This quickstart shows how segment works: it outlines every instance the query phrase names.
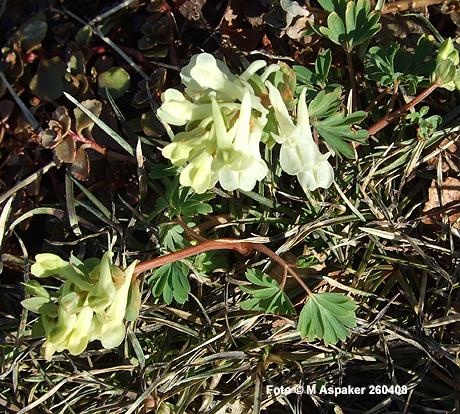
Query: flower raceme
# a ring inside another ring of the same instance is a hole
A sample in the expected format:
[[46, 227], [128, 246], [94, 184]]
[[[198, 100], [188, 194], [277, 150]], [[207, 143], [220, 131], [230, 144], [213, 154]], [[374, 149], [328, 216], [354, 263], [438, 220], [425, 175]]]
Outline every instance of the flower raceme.
[[[277, 65], [268, 65], [262, 60], [255, 61], [239, 76], [233, 74], [225, 63], [204, 52], [192, 57], [190, 63], [183, 68], [180, 75], [185, 88], [185, 93], [170, 88], [162, 94], [162, 104], [156, 114], [166, 127], [172, 141], [161, 153], [175, 165], [183, 168], [180, 174], [180, 184], [190, 187], [199, 194], [212, 188], [219, 182], [223, 189], [230, 191], [238, 189], [251, 191], [258, 181], [262, 181], [268, 173], [268, 168], [260, 153], [260, 144], [264, 137], [272, 135], [281, 146], [280, 163], [286, 173], [297, 176], [304, 190], [329, 187], [333, 179], [333, 169], [327, 161], [328, 154], [322, 155], [312, 138], [304, 92], [300, 97], [297, 112], [297, 125], [294, 124], [279, 91], [267, 78], [281, 68]], [[267, 121], [271, 109], [274, 113], [278, 125], [274, 129]], [[169, 126], [184, 127], [184, 131], [174, 135]], [[261, 74], [256, 73], [266, 67]]]
[[112, 264], [113, 252], [106, 252], [101, 260], [91, 259], [77, 264], [66, 262], [58, 256], [50, 253], [38, 254], [30, 272], [38, 278], [56, 276], [64, 280], [63, 285], [55, 294], [51, 294], [35, 280], [25, 283], [26, 290], [33, 296], [21, 302], [24, 307], [41, 315], [33, 327], [33, 333], [38, 336], [45, 336], [46, 340], [41, 348], [46, 359], [50, 359], [53, 354], [68, 349], [72, 355], [77, 355], [85, 350], [90, 341], [100, 340], [104, 348], [112, 348], [121, 344], [125, 335], [124, 320], [133, 320], [137, 318], [140, 306], [140, 294], [138, 282], [132, 275], [137, 262], [132, 263], [125, 271]]

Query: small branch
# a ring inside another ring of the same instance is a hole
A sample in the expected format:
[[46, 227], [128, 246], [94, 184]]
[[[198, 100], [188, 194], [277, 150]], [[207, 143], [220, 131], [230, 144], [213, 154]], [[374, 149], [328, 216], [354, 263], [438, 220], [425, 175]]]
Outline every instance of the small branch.
[[394, 85], [392, 99], [391, 97], [390, 103], [386, 112], [386, 115], [390, 114], [393, 109], [394, 105], [395, 104], [399, 88], [399, 83], [401, 83], [397, 80], [396, 80]]
[[[291, 274], [310, 297], [313, 293], [305, 283], [289, 264], [283, 260], [280, 256], [264, 245], [257, 243], [245, 242], [234, 239], [219, 239], [215, 240], [206, 240], [197, 245], [144, 262], [136, 266], [133, 277], [137, 277], [140, 273], [157, 268], [161, 266], [181, 260], [191, 256], [194, 256], [203, 252], [217, 250], [233, 250], [243, 255], [247, 256], [253, 251], [258, 251], [264, 254], [283, 267], [285, 273]], [[283, 276], [282, 287], [284, 287], [286, 276]]]
[[370, 112], [380, 101], [388, 95], [390, 89], [386, 88], [381, 92], [380, 92], [378, 96], [366, 107], [364, 111], [366, 112]]
[[175, 220], [184, 230], [187, 235], [193, 239], [197, 240], [198, 241], [207, 241], [207, 239], [199, 234], [187, 225], [183, 220], [180, 215], [178, 215]]
[[352, 112], [354, 112], [357, 107], [358, 104], [357, 99], [358, 101], [358, 96], [354, 68], [353, 64], [352, 51], [346, 46], [345, 50], [347, 58], [347, 63], [350, 81], [350, 86], [352, 93]]
[[250, 243], [246, 243], [233, 239], [219, 239], [217, 240], [208, 240], [197, 245], [183, 249], [179, 251], [164, 255], [148, 261], [140, 263], [135, 269], [134, 274], [137, 275], [145, 271], [151, 270], [167, 264], [182, 260], [188, 257], [197, 255], [203, 252], [215, 250], [233, 250], [238, 252], [243, 255], [248, 255], [251, 251]]
[[370, 136], [375, 134], [385, 127], [390, 123], [400, 117], [406, 112], [429, 96], [431, 93], [439, 87], [439, 84], [435, 82], [422, 92], [418, 95], [411, 101], [402, 107], [397, 110], [386, 115], [380, 120], [373, 125], [368, 129], [368, 133]]
[[136, 160], [132, 157], [128, 155], [121, 154], [108, 149], [100, 145], [93, 140], [90, 139], [78, 134], [71, 130], [69, 130], [69, 134], [74, 141], [83, 143], [93, 150], [99, 153], [108, 158], [116, 159], [121, 161], [126, 162], [133, 164], [136, 164]]

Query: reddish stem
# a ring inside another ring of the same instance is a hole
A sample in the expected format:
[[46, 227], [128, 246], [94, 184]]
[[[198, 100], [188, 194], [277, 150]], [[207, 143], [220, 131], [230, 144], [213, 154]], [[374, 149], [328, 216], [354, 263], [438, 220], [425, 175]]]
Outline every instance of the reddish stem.
[[[218, 239], [216, 240], [207, 240], [202, 242], [197, 245], [144, 262], [136, 266], [134, 273], [135, 277], [145, 271], [151, 270], [167, 264], [175, 262], [207, 251], [220, 250], [233, 250], [243, 255], [247, 255], [254, 251], [259, 251], [269, 257], [275, 262], [282, 266], [284, 270], [292, 275], [303, 289], [311, 296], [312, 292], [304, 282], [298, 275], [280, 256], [264, 245], [257, 243], [246, 242], [235, 239]], [[282, 281], [282, 289], [284, 286], [284, 281]]]
[[117, 159], [117, 160], [133, 164], [137, 164], [136, 160], [132, 157], [128, 155], [121, 154], [108, 149], [100, 145], [93, 140], [90, 139], [78, 134], [71, 130], [69, 130], [69, 134], [75, 142], [80, 142], [95, 151], [99, 153], [108, 158]]
[[436, 82], [432, 84], [418, 95], [411, 101], [402, 107], [395, 111], [388, 114], [368, 129], [369, 136], [374, 135], [389, 124], [389, 123], [403, 115], [406, 112], [419, 103], [431, 94], [435, 90], [440, 86]]

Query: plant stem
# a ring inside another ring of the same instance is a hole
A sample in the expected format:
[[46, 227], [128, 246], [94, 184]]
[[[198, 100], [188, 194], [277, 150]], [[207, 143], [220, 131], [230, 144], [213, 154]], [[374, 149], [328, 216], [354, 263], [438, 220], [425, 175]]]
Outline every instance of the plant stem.
[[282, 266], [284, 270], [292, 275], [302, 288], [306, 291], [309, 296], [314, 295], [311, 290], [289, 264], [284, 261], [280, 256], [264, 245], [257, 243], [246, 242], [235, 239], [219, 239], [215, 240], [206, 240], [194, 246], [186, 248], [176, 252], [164, 255], [148, 261], [143, 262], [136, 266], [133, 277], [137, 277], [140, 273], [157, 268], [161, 266], [181, 260], [191, 256], [194, 256], [203, 252], [217, 250], [233, 250], [245, 256], [249, 254], [253, 251], [259, 251], [269, 257], [275, 262]]
[[109, 150], [95, 142], [95, 141], [78, 134], [71, 130], [70, 129], [69, 134], [75, 142], [80, 142], [86, 145], [93, 150], [109, 158], [115, 159], [129, 163], [136, 164], [136, 160], [131, 156], [122, 154]]
[[368, 135], [374, 135], [389, 124], [389, 123], [403, 115], [406, 112], [419, 103], [431, 94], [435, 90], [440, 86], [436, 82], [432, 84], [418, 95], [411, 101], [402, 107], [397, 110], [390, 113], [384, 116], [384, 117], [369, 128], [368, 129]]
[[357, 107], [358, 101], [357, 103], [358, 96], [357, 92], [355, 74], [353, 64], [352, 53], [349, 49], [348, 45], [345, 45], [345, 50], [347, 58], [347, 63], [350, 81], [350, 86], [352, 93], [352, 112], [354, 112], [356, 107]]

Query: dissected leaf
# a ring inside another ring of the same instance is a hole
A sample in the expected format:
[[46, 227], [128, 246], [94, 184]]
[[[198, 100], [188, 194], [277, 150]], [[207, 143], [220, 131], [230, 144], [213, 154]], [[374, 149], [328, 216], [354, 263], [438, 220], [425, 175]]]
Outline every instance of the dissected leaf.
[[356, 141], [364, 144], [368, 135], [367, 130], [362, 129], [355, 131], [351, 129], [352, 125], [361, 121], [366, 117], [366, 113], [363, 111], [358, 111], [346, 116], [342, 113], [338, 113], [325, 119], [313, 121], [313, 125], [317, 132], [338, 155], [342, 155], [348, 158], [354, 158], [354, 153], [352, 147], [345, 141]]
[[319, 92], [313, 100], [309, 103], [308, 108], [308, 113], [311, 118], [321, 118], [328, 117], [336, 113], [342, 103], [340, 98], [342, 91], [340, 87], [337, 87], [334, 91], [330, 93], [326, 93], [324, 90]]
[[115, 99], [120, 97], [124, 95], [127, 91], [130, 85], [130, 76], [127, 71], [120, 67], [113, 67], [108, 70], [98, 75], [98, 84], [101, 94], [105, 96], [105, 87], [109, 91], [110, 95]]
[[203, 215], [211, 213], [213, 211], [212, 206], [206, 202], [216, 197], [212, 192], [208, 192], [201, 194], [197, 194], [187, 187], [183, 187], [179, 186], [178, 178], [176, 177], [167, 188], [164, 206], [169, 206], [172, 216], [176, 216], [180, 215], [186, 217], [192, 217], [200, 214]]
[[242, 301], [240, 305], [242, 309], [263, 312], [278, 314], [295, 315], [296, 313], [294, 308], [289, 298], [279, 286], [277, 282], [269, 276], [261, 271], [256, 269], [249, 269], [246, 273], [246, 278], [254, 285], [259, 287], [257, 288], [249, 287], [245, 286], [241, 286], [241, 290], [246, 293], [250, 294], [253, 298]]
[[331, 11], [327, 19], [327, 26], [314, 28], [314, 30], [328, 38], [333, 42], [343, 47], [347, 52], [351, 52], [353, 48], [367, 41], [375, 35], [381, 28], [381, 24], [379, 23], [380, 13], [370, 10], [370, 2], [367, 0], [341, 0], [329, 1], [325, 0], [323, 7]]
[[350, 336], [350, 329], [356, 325], [356, 319], [355, 312], [357, 305], [355, 301], [346, 295], [339, 293], [320, 293], [311, 295], [301, 311], [298, 322], [297, 328], [301, 335], [311, 341], [317, 339], [323, 339], [326, 345], [335, 344], [339, 341], [343, 341]]
[[165, 223], [159, 225], [160, 234], [160, 238], [162, 246], [169, 251], [175, 251], [185, 246], [186, 242], [183, 235], [184, 231], [180, 225], [173, 223]]
[[185, 303], [188, 298], [188, 294], [190, 290], [190, 287], [188, 279], [188, 268], [182, 262], [175, 262], [162, 266], [155, 270], [150, 279], [149, 282], [152, 286], [152, 292], [155, 297], [163, 296], [165, 303], [169, 305], [173, 299], [177, 302], [181, 304]]

